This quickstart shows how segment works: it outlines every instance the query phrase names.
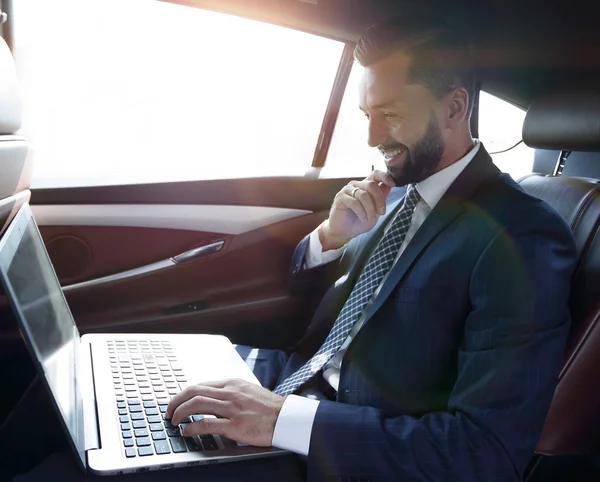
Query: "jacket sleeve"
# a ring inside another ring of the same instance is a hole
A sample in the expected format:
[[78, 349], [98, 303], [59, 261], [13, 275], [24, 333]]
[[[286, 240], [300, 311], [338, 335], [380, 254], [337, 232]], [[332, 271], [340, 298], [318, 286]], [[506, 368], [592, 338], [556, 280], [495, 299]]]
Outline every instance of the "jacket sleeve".
[[346, 479], [421, 481], [519, 481], [534, 450], [556, 385], [569, 325], [567, 302], [575, 256], [574, 244], [570, 231], [553, 217], [544, 228], [539, 221], [520, 228], [516, 234], [500, 233], [488, 245], [480, 257], [473, 272], [469, 289], [471, 309], [465, 321], [463, 339], [457, 358], [458, 375], [445, 411], [427, 414], [419, 418], [408, 416], [386, 418], [377, 408], [354, 406], [333, 402], [320, 402], [314, 422], [308, 460], [309, 480]]
[[310, 238], [310, 233], [298, 244], [293, 254], [290, 269], [290, 285], [292, 293], [296, 295], [304, 295], [309, 291], [314, 294], [315, 290], [323, 291], [333, 284], [340, 275], [340, 258], [316, 267], [310, 269], [306, 269], [305, 264]]

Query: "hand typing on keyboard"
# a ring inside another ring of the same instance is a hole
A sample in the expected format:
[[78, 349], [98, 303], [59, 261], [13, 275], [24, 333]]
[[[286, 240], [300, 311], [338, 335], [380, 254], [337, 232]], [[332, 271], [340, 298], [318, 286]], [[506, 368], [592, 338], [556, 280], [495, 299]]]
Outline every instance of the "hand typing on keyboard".
[[[179, 425], [192, 416], [191, 423], [187, 423], [183, 429], [183, 435], [187, 437], [211, 434], [221, 435], [240, 443], [266, 447], [271, 446], [275, 425], [285, 399], [261, 387], [242, 380], [226, 380], [222, 381], [192, 385], [173, 397], [164, 416], [174, 425]], [[210, 417], [195, 414], [209, 414], [215, 417]], [[198, 417], [194, 421], [193, 416]]]

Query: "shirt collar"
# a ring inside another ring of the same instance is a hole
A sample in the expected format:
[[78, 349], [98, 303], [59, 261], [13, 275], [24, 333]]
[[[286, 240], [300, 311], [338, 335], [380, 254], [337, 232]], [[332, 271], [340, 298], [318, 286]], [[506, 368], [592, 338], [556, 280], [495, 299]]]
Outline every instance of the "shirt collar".
[[416, 189], [425, 203], [433, 210], [447, 190], [475, 156], [479, 150], [480, 146], [480, 141], [475, 139], [473, 148], [463, 157], [454, 163], [430, 176], [416, 185]]

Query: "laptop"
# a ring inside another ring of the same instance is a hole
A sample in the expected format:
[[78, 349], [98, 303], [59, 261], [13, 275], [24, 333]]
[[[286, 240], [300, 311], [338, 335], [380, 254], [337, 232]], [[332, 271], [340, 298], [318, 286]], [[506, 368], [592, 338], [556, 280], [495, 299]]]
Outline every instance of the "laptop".
[[25, 203], [0, 240], [0, 277], [19, 323], [20, 330], [45, 384], [79, 463], [84, 470], [103, 475], [111, 475], [235, 461], [284, 454], [284, 450], [245, 446], [223, 437], [210, 435], [187, 438], [180, 435], [183, 425], [203, 418], [201, 414], [186, 420], [179, 426], [173, 426], [163, 417], [170, 398], [191, 383], [197, 383], [235, 377], [260, 384], [227, 337], [213, 335], [139, 334], [91, 334], [80, 336], [60, 286], [29, 205]]

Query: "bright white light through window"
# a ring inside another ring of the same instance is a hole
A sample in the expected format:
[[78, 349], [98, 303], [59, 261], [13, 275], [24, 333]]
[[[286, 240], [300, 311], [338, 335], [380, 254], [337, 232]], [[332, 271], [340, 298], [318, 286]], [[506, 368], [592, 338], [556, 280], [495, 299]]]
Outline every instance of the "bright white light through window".
[[15, 4], [15, 52], [25, 105], [23, 134], [31, 138], [35, 151], [34, 187], [113, 184], [293, 174], [302, 174], [310, 166], [343, 47], [342, 43], [293, 30], [198, 9], [151, 0], [18, 0]]

